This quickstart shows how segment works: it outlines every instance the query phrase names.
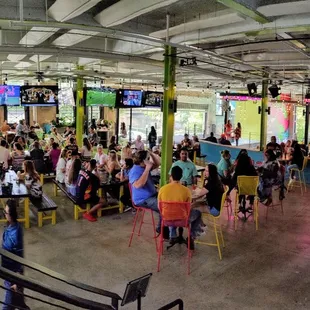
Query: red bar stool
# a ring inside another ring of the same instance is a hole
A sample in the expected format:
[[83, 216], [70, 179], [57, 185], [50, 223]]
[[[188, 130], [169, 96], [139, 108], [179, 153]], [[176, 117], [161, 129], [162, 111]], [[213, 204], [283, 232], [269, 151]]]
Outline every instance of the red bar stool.
[[[156, 233], [156, 229], [154, 217], [154, 211], [150, 209], [135, 205], [132, 198], [132, 186], [133, 185], [129, 184], [130, 193], [133, 207], [136, 209], [136, 213], [134, 218], [133, 227], [130, 238], [128, 247], [131, 247], [132, 241], [135, 234], [139, 236], [140, 238], [142, 226], [144, 224], [151, 224], [153, 227], [153, 238], [155, 242], [156, 250], [157, 253], [158, 251], [157, 238]], [[144, 217], [146, 212], [150, 212], [152, 221], [151, 223], [148, 222], [144, 222]], [[136, 233], [136, 229], [137, 223], [139, 226], [138, 233]]]

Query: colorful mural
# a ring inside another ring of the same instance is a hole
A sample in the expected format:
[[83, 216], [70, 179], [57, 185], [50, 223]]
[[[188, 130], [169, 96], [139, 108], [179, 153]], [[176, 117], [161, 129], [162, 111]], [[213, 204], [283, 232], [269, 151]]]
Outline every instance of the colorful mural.
[[269, 103], [269, 105], [271, 112], [269, 116], [268, 114], [268, 121], [267, 134], [268, 138], [269, 138], [274, 135], [275, 135], [280, 142], [287, 141], [289, 137], [290, 116], [291, 110], [291, 106], [290, 104], [282, 103]]

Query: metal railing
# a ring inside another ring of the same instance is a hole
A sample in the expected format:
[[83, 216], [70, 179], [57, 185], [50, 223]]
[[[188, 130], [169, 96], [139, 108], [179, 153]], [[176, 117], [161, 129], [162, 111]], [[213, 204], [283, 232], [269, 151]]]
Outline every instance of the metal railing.
[[[10, 259], [13, 261], [47, 276], [67, 284], [78, 289], [105, 297], [111, 299], [111, 305], [93, 301], [93, 300], [83, 298], [66, 292], [58, 288], [53, 288], [36, 280], [14, 272], [0, 266], [0, 278], [11, 283], [15, 284], [19, 287], [25, 288], [56, 300], [85, 309], [106, 310], [115, 310], [119, 309], [119, 303], [122, 299], [118, 294], [105, 290], [100, 289], [71, 279], [54, 271], [15, 255], [2, 249], [0, 251], [0, 255]], [[64, 306], [58, 305], [42, 299], [27, 295], [27, 297], [35, 299], [47, 304], [51, 304], [54, 306], [64, 309], [71, 309]]]
[[177, 306], [178, 306], [178, 310], [182, 310], [184, 309], [184, 305], [183, 300], [179, 299], [176, 300], [158, 309], [159, 310], [168, 310], [172, 309]]

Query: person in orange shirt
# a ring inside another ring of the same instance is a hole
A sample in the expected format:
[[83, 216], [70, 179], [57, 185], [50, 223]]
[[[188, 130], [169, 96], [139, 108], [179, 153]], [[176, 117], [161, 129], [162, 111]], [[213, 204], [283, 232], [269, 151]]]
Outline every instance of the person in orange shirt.
[[[178, 166], [174, 166], [171, 170], [170, 183], [161, 187], [158, 196], [158, 201], [184, 202], [191, 202], [192, 198], [190, 189], [182, 185], [180, 181], [181, 181], [183, 174], [183, 170]], [[191, 225], [190, 242], [190, 246], [191, 250], [194, 250], [194, 239], [199, 236], [202, 231], [202, 226], [204, 226], [201, 216], [201, 212], [199, 210], [191, 209], [189, 219]], [[169, 227], [169, 232], [170, 244], [178, 243], [178, 238], [176, 234], [176, 227]], [[164, 209], [163, 214], [164, 216]]]
[[225, 127], [225, 131], [226, 139], [229, 140], [230, 140], [232, 131], [232, 125], [230, 121], [231, 120], [228, 120], [224, 127]]

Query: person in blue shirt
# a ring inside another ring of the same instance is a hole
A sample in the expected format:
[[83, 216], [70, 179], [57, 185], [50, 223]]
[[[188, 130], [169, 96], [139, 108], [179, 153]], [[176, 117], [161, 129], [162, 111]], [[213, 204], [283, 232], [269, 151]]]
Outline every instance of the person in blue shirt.
[[[17, 214], [16, 201], [12, 199], [9, 199], [6, 204], [4, 211], [3, 211], [5, 216], [8, 223], [7, 227], [4, 231], [2, 241], [2, 249], [3, 249], [13, 254], [18, 256], [23, 257], [23, 231], [21, 225], [17, 221]], [[4, 304], [2, 310], [12, 310], [16, 308], [11, 305], [24, 309], [31, 309], [24, 303], [23, 289], [15, 284], [5, 280], [4, 285], [6, 289], [5, 298]], [[14, 272], [23, 274], [23, 267], [21, 264], [3, 256], [2, 259], [2, 267]]]
[[[129, 182], [131, 186], [132, 198], [135, 205], [138, 206], [151, 209], [156, 212], [159, 213], [157, 197], [157, 192], [150, 172], [154, 169], [158, 168], [160, 164], [157, 157], [152, 152], [148, 151], [140, 151], [135, 154], [134, 161], [134, 165], [131, 169], [129, 173]], [[159, 223], [157, 228], [157, 232], [161, 231], [160, 230], [161, 219], [159, 219]], [[148, 159], [152, 158], [152, 162]]]
[[191, 185], [196, 185], [197, 183], [197, 177], [198, 173], [196, 167], [194, 163], [188, 159], [188, 152], [187, 148], [182, 148], [180, 154], [180, 160], [176, 161], [172, 166], [169, 172], [169, 175], [171, 175], [171, 169], [176, 166], [178, 166], [182, 169], [183, 175], [181, 179], [181, 183], [186, 186]]
[[224, 185], [230, 185], [231, 180], [232, 166], [231, 159], [230, 161], [231, 156], [229, 151], [227, 150], [223, 150], [221, 153], [221, 159], [217, 165], [218, 174], [219, 174]]

